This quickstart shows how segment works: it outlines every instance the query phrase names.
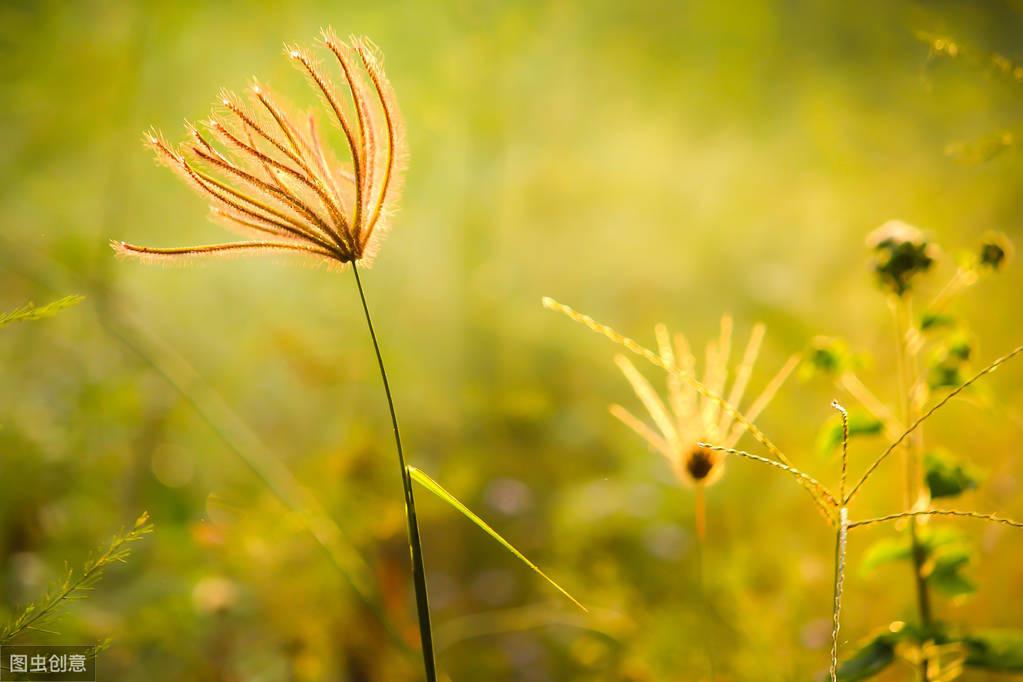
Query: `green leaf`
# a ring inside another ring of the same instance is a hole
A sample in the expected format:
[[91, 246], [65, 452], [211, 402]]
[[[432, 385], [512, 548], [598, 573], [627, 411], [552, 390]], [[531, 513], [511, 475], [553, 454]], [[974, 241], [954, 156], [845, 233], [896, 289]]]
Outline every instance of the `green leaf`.
[[861, 568], [864, 574], [870, 573], [879, 566], [901, 560], [908, 560], [912, 557], [911, 544], [908, 538], [902, 537], [887, 537], [879, 540], [869, 547], [865, 553], [862, 561]]
[[972, 354], [972, 343], [971, 338], [967, 332], [961, 330], [945, 340], [934, 349], [928, 361], [927, 381], [929, 387], [933, 390], [958, 387], [969, 374], [969, 361]]
[[970, 667], [1000, 672], [1019, 673], [1023, 672], [1023, 631], [1017, 630], [1002, 629], [977, 632], [963, 637], [962, 641], [967, 647], [967, 654], [966, 665]]
[[962, 574], [962, 570], [966, 568], [972, 559], [972, 548], [964, 544], [947, 546], [934, 551], [933, 564], [931, 571], [926, 580], [939, 592], [948, 597], [957, 597], [969, 595], [975, 593], [977, 588], [974, 582]]
[[950, 315], [938, 313], [927, 313], [922, 316], [920, 324], [920, 330], [927, 331], [940, 328], [947, 328], [954, 327], [956, 323], [955, 318]]
[[972, 346], [968, 338], [964, 337], [960, 337], [952, 340], [948, 343], [947, 352], [949, 357], [961, 361], [965, 361], [969, 360], [972, 354]]
[[940, 571], [936, 570], [928, 576], [927, 581], [936, 591], [949, 598], [962, 597], [968, 596], [974, 594], [977, 590], [977, 586], [972, 580], [965, 576], [957, 569], [951, 569], [947, 571]]
[[37, 320], [51, 317], [60, 311], [75, 305], [84, 300], [84, 296], [72, 295], [61, 298], [43, 306], [35, 306], [32, 302], [5, 313], [0, 313], [0, 327], [15, 322]]
[[962, 531], [954, 527], [937, 525], [932, 525], [918, 529], [919, 533], [920, 541], [924, 546], [929, 556], [940, 549], [955, 546], [955, 547], [968, 546], [968, 541]]
[[973, 467], [943, 451], [936, 451], [927, 452], [924, 458], [925, 479], [932, 498], [951, 497], [957, 496], [968, 490], [976, 489], [980, 477]]
[[584, 612], [589, 612], [579, 601], [546, 574], [499, 534], [490, 526], [432, 478], [422, 471], [412, 466], [408, 466], [407, 469], [412, 479], [457, 510], [534, 571]]
[[872, 639], [855, 653], [841, 663], [837, 671], [837, 679], [845, 682], [852, 682], [869, 679], [882, 671], [894, 661], [897, 636], [892, 633], [885, 633]]
[[808, 379], [818, 374], [826, 376], [834, 376], [842, 372], [853, 368], [858, 364], [858, 360], [850, 350], [843, 340], [831, 337], [820, 336], [813, 339], [801, 365], [799, 374], [803, 380]]
[[[919, 540], [922, 547], [927, 568], [926, 580], [935, 590], [948, 597], [960, 597], [976, 592], [976, 584], [962, 573], [972, 559], [973, 550], [957, 530], [943, 527], [933, 527], [920, 530]], [[912, 559], [912, 549], [910, 537], [904, 534], [899, 536], [882, 538], [869, 547], [865, 553], [861, 566], [862, 573], [866, 575], [883, 565], [897, 561], [908, 561]]]
[[[826, 455], [835, 451], [841, 444], [843, 436], [843, 427], [840, 415], [835, 415], [827, 420], [818, 435], [817, 448], [822, 455]], [[882, 422], [866, 414], [851, 411], [849, 415], [849, 439], [860, 436], [875, 435], [881, 433], [883, 426]]]

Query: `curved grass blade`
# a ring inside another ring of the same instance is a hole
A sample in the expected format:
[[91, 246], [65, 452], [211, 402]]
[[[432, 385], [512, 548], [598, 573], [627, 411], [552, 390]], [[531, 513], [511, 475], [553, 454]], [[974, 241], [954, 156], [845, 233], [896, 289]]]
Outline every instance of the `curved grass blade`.
[[428, 475], [416, 467], [407, 466], [410, 477], [429, 491], [454, 508], [471, 521], [539, 575], [575, 605], [584, 612], [589, 613], [588, 609], [520, 552], [499, 534], [495, 530]]

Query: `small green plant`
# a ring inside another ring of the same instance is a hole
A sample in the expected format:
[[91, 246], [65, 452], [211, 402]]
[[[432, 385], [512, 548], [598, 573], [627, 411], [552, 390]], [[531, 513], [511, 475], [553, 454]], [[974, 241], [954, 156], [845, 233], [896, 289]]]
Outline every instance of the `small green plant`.
[[[937, 408], [989, 371], [1018, 354], [1018, 348], [969, 379], [975, 342], [965, 324], [947, 311], [951, 302], [985, 275], [1003, 268], [1012, 255], [1012, 245], [1002, 234], [986, 233], [977, 249], [961, 255], [953, 275], [918, 315], [912, 311], [916, 295], [939, 250], [916, 228], [893, 220], [877, 230], [868, 238], [879, 283], [894, 317], [899, 406], [892, 410], [858, 379], [856, 363], [840, 341], [818, 340], [810, 355], [806, 374], [820, 373], [832, 377], [837, 388], [846, 391], [866, 412], [859, 420], [871, 428], [858, 431], [847, 430], [846, 437], [883, 431], [888, 436], [914, 426], [911, 434], [899, 436], [895, 445], [866, 472], [871, 475], [892, 450], [903, 454], [903, 502], [907, 510], [926, 513], [934, 499], [955, 498], [979, 485], [983, 476], [972, 463], [943, 449], [925, 447], [922, 423], [934, 410], [923, 411], [931, 396], [949, 391]], [[974, 553], [961, 535], [941, 526], [919, 524], [917, 514], [904, 518], [905, 537], [884, 539], [868, 549], [863, 567], [868, 571], [888, 562], [905, 561], [911, 563], [918, 620], [914, 625], [897, 624], [898, 634], [886, 629], [840, 669], [841, 679], [865, 679], [867, 669], [877, 668], [879, 650], [899, 654], [918, 668], [920, 679], [954, 679], [964, 664], [993, 670], [1006, 669], [994, 664], [990, 655], [978, 658], [950, 633], [953, 627], [935, 615], [934, 594], [962, 599], [977, 589], [964, 573]], [[893, 269], [893, 253], [929, 253], [928, 258], [908, 259]], [[852, 489], [855, 494], [863, 480]]]
[[[1011, 649], [991, 665], [992, 652], [1006, 650], [1006, 637], [987, 646], [983, 634], [936, 637], [933, 627], [925, 626], [919, 629], [904, 627], [881, 640], [871, 642], [864, 650], [876, 657], [864, 664], [862, 651], [839, 667], [839, 638], [848, 538], [850, 530], [888, 522], [903, 521], [913, 524], [922, 517], [945, 517], [970, 518], [1020, 528], [1023, 524], [994, 514], [963, 510], [914, 507], [880, 517], [857, 520], [850, 519], [849, 506], [855, 496], [891, 454], [908, 443], [925, 421], [941, 408], [980, 379], [1023, 352], [1023, 346], [1018, 347], [993, 361], [947, 394], [913, 420], [850, 487], [847, 483], [849, 428], [848, 413], [839, 403], [833, 403], [841, 419], [841, 474], [839, 490], [831, 491], [814, 477], [794, 466], [769, 438], [744, 415], [677, 363], [668, 362], [658, 354], [612, 328], [549, 298], [544, 298], [544, 307], [561, 313], [684, 381], [701, 395], [718, 404], [735, 418], [767, 452], [768, 457], [708, 442], [699, 442], [698, 446], [766, 465], [784, 472], [806, 490], [828, 524], [835, 529], [834, 582], [832, 645], [829, 673], [831, 681], [865, 679], [880, 671], [893, 659], [896, 642], [916, 640], [918, 645], [912, 654], [925, 680], [945, 679], [932, 676], [947, 644], [957, 642], [987, 654], [976, 654], [966, 662], [995, 669], [1007, 669], [1017, 659], [1017, 652]], [[885, 650], [891, 654], [886, 661], [881, 655]], [[922, 580], [917, 572], [917, 585]]]
[[54, 316], [62, 310], [76, 305], [85, 299], [79, 295], [71, 295], [60, 298], [42, 306], [37, 306], [32, 303], [28, 303], [16, 309], [0, 314], [0, 327], [16, 322], [45, 319]]
[[86, 563], [80, 573], [68, 568], [60, 582], [53, 586], [41, 599], [27, 606], [11, 621], [0, 630], [0, 645], [8, 644], [30, 631], [49, 632], [43, 628], [60, 616], [62, 609], [72, 602], [85, 598], [112, 565], [126, 562], [132, 551], [132, 546], [154, 530], [147, 513], [143, 513], [135, 522], [132, 528], [115, 535], [100, 553]]

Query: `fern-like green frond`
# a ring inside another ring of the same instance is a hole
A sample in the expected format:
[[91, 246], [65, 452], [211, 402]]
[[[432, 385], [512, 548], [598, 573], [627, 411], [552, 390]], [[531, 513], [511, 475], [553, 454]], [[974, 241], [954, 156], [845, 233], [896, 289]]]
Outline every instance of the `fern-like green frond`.
[[84, 300], [84, 296], [78, 295], [69, 295], [42, 306], [37, 306], [32, 303], [28, 303], [20, 307], [5, 313], [0, 313], [0, 327], [15, 322], [37, 320], [52, 317], [60, 311], [73, 306]]
[[124, 563], [132, 552], [131, 544], [141, 539], [154, 530], [147, 513], [143, 513], [136, 521], [133, 527], [116, 535], [99, 555], [87, 561], [81, 573], [77, 574], [69, 568], [66, 572], [63, 579], [48, 591], [42, 599], [28, 606], [13, 620], [0, 631], [0, 645], [5, 644], [27, 631], [45, 631], [43, 626], [54, 619], [66, 603], [84, 598], [86, 592], [92, 588], [102, 577], [106, 569], [114, 563]]

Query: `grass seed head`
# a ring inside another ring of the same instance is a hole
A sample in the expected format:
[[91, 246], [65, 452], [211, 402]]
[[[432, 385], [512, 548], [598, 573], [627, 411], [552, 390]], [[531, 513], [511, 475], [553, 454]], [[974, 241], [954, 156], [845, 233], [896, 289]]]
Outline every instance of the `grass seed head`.
[[370, 261], [377, 250], [400, 195], [406, 151], [403, 128], [391, 86], [384, 73], [376, 48], [365, 38], [353, 37], [345, 44], [327, 29], [322, 42], [340, 72], [342, 85], [339, 89], [306, 51], [287, 46], [286, 53], [308, 77], [343, 133], [346, 157], [342, 162], [334, 159], [329, 147], [321, 143], [315, 116], [296, 117], [262, 85], [256, 83], [249, 89], [250, 105], [229, 91], [222, 91], [204, 129], [188, 123], [186, 141], [174, 148], [155, 129], [145, 133], [145, 141], [161, 163], [169, 167], [210, 202], [214, 218], [247, 240], [192, 247], [156, 248], [111, 241], [116, 253], [151, 261], [173, 261], [195, 257], [276, 252], [293, 253], [340, 265], [355, 261]]

